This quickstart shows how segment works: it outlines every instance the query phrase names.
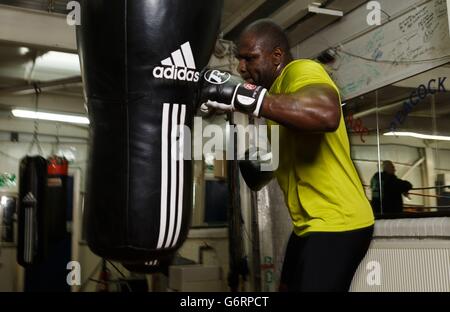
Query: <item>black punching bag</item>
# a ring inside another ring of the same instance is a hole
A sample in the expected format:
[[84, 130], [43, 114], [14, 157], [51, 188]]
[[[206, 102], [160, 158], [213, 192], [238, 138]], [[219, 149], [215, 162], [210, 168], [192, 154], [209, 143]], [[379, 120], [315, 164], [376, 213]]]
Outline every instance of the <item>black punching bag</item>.
[[81, 2], [81, 24], [77, 29], [77, 38], [86, 98], [90, 121], [90, 152], [85, 216], [87, 241], [92, 251], [103, 257], [130, 263], [170, 259], [186, 238], [192, 211], [192, 170], [190, 161], [177, 160], [183, 152], [184, 136], [179, 133], [177, 125], [184, 125], [192, 129], [195, 110], [193, 101], [200, 70], [207, 65], [215, 43], [220, 23], [222, 0], [194, 1], [180, 0], [88, 0]]
[[18, 218], [18, 239], [17, 262], [24, 267], [29, 267], [40, 263], [44, 260], [48, 244], [48, 232], [47, 227], [48, 223], [45, 202], [45, 197], [47, 181], [47, 161], [43, 158], [39, 156], [30, 157], [28, 156], [21, 160], [19, 170], [20, 174]]

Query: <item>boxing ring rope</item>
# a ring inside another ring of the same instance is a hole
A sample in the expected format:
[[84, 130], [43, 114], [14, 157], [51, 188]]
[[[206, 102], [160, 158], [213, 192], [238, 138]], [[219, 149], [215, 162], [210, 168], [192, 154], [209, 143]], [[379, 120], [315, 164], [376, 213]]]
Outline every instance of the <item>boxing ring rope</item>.
[[[449, 188], [450, 190], [450, 185], [445, 185], [441, 186], [430, 187], [414, 188], [410, 189], [414, 191], [417, 190], [428, 190], [444, 188], [445, 190], [445, 188]], [[370, 185], [363, 185], [364, 188], [366, 188], [370, 189]]]
[[[449, 209], [450, 211], [450, 205], [434, 206], [414, 206], [404, 205], [404, 208], [409, 208], [432, 209], [436, 209], [445, 210]], [[440, 195], [430, 195], [417, 193], [413, 193], [409, 192], [408, 195], [411, 195], [424, 197], [442, 199], [449, 199], [450, 201], [450, 196]], [[422, 188], [425, 189], [432, 189], [430, 188]]]
[[427, 195], [423, 194], [415, 193], [408, 192], [409, 195], [413, 195], [418, 196], [434, 198], [441, 198], [450, 199], [450, 196], [438, 195]]
[[[422, 211], [413, 211], [409, 210], [408, 212], [426, 212], [423, 210], [436, 209], [443, 210], [445, 211], [450, 210], [450, 205], [432, 206], [415, 205], [409, 204], [410, 205], [406, 204], [402, 207], [405, 209], [419, 209]], [[413, 192], [409, 192], [406, 194], [410, 195], [424, 197], [428, 198], [445, 199], [450, 200], [450, 192], [449, 195], [437, 195], [425, 194]], [[411, 191], [424, 191], [442, 189], [449, 188], [450, 190], [450, 185], [442, 185], [444, 186], [426, 187], [416, 188], [412, 188]], [[364, 188], [370, 189], [370, 185], [363, 185]]]
[[410, 190], [427, 190], [434, 189], [445, 188], [449, 188], [450, 190], [450, 185], [445, 185], [443, 186], [427, 187], [417, 188], [413, 188]]
[[[450, 210], [450, 206], [422, 206], [405, 206], [402, 208], [411, 209], [436, 209], [445, 210]], [[418, 211], [421, 212], [425, 212], [423, 211]]]

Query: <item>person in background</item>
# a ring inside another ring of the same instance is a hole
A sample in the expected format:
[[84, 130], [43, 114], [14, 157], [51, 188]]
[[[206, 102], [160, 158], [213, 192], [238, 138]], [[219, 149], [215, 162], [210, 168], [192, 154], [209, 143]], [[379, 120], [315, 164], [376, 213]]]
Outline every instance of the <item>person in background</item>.
[[[396, 170], [392, 161], [387, 160], [383, 162], [383, 170], [380, 174], [379, 172], [375, 173], [371, 180], [372, 199], [371, 203], [375, 214], [386, 213], [399, 213], [403, 211], [403, 202], [402, 195], [407, 196], [408, 192], [413, 188], [412, 184], [408, 181], [399, 179], [395, 174]], [[380, 176], [381, 174], [381, 189], [380, 187]], [[380, 188], [382, 193], [380, 195]]]

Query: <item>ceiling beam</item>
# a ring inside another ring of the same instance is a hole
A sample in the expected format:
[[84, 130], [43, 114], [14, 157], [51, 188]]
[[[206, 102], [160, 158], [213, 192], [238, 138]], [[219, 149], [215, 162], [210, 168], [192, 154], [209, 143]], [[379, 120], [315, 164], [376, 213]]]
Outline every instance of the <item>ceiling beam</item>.
[[81, 83], [80, 85], [80, 92], [76, 92], [66, 91], [65, 89], [51, 90], [47, 90], [45, 91], [47, 94], [61, 96], [68, 97], [72, 97], [84, 99], [83, 92], [82, 93]]
[[[287, 30], [290, 43], [293, 47], [299, 43], [307, 39], [328, 26], [334, 22], [342, 19], [342, 17], [312, 13], [308, 11], [303, 18], [305, 21], [301, 20], [292, 26]], [[344, 12], [344, 15], [352, 11], [367, 1], [364, 0], [334, 0], [325, 8], [330, 9], [338, 9]], [[305, 17], [309, 17], [306, 20]]]
[[49, 50], [69, 52], [77, 52], [76, 38], [74, 26], [69, 26], [66, 21], [66, 16], [59, 14], [55, 14], [8, 6], [0, 5], [0, 42], [12, 43], [21, 46], [31, 46], [38, 47]]
[[34, 94], [5, 96], [0, 97], [0, 109], [8, 110], [17, 109], [29, 109], [34, 110], [38, 104], [38, 110], [43, 111], [41, 112], [76, 114], [87, 115], [84, 99], [79, 97], [70, 97], [63, 95], [57, 95], [46, 92], [44, 92], [38, 97], [38, 101], [36, 104], [36, 97]]
[[[82, 80], [81, 76], [76, 76], [74, 77], [70, 77], [51, 81], [41, 82], [36, 82], [37, 86], [42, 90], [40, 91], [59, 89], [66, 87], [81, 86]], [[25, 84], [17, 86], [9, 87], [0, 89], [0, 95], [13, 94], [18, 94], [16, 93], [24, 94], [35, 93], [34, 84], [30, 85], [31, 84]]]
[[252, 2], [251, 2], [249, 6], [242, 10], [241, 10], [235, 14], [231, 15], [233, 16], [231, 20], [224, 21], [225, 26], [222, 30], [223, 33], [226, 34], [229, 32], [246, 18], [267, 0], [256, 0]]
[[270, 16], [272, 20], [284, 29], [289, 27], [302, 18], [308, 13], [308, 6], [311, 2], [311, 0], [291, 0]]
[[[89, 138], [89, 128], [86, 126], [75, 125], [71, 124], [54, 122], [43, 121], [39, 121], [38, 135], [46, 135], [55, 136], [57, 133], [59, 137], [64, 138], [85, 139]], [[33, 134], [35, 130], [35, 126], [34, 122], [29, 119], [14, 118], [12, 117], [2, 118], [0, 115], [0, 132], [15, 132]]]
[[259, 19], [266, 18], [274, 12], [284, 5], [290, 1], [288, 0], [271, 0], [269, 1], [265, 1], [248, 15], [243, 19], [240, 20], [240, 22], [227, 32], [223, 32], [225, 39], [233, 41], [236, 41], [241, 32], [243, 31], [246, 26]]

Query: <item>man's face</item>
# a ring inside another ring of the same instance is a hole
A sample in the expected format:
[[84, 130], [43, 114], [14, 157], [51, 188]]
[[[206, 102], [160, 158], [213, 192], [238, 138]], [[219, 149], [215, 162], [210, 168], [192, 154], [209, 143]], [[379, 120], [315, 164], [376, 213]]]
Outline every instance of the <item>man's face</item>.
[[239, 64], [237, 69], [243, 79], [250, 83], [262, 86], [269, 89], [275, 79], [275, 73], [278, 65], [275, 65], [273, 61], [272, 52], [264, 46], [264, 41], [256, 38], [252, 33], [244, 33], [240, 38], [236, 57], [238, 58]]

